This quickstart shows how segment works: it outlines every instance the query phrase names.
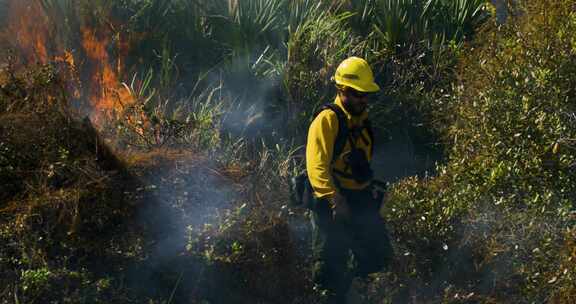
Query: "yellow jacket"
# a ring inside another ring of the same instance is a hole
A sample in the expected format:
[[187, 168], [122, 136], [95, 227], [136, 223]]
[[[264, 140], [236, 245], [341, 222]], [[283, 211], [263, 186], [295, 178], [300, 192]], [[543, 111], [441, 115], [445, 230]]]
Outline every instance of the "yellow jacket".
[[[322, 198], [334, 194], [337, 189], [335, 184], [333, 178], [337, 178], [340, 186], [345, 189], [358, 190], [366, 188], [369, 184], [369, 182], [361, 184], [352, 179], [333, 174], [331, 170], [336, 169], [351, 175], [351, 170], [346, 165], [342, 156], [347, 154], [351, 149], [350, 142], [347, 140], [342, 152], [332, 165], [333, 150], [339, 128], [337, 114], [331, 110], [324, 110], [316, 116], [309, 128], [306, 149], [306, 167], [309, 179], [313, 189], [315, 197]], [[343, 110], [346, 115], [349, 129], [363, 125], [368, 116], [366, 112], [359, 116], [353, 116], [344, 108], [340, 99], [337, 96], [334, 102]], [[371, 139], [368, 133], [367, 129], [363, 129], [363, 135], [368, 141], [367, 143], [359, 137], [355, 141], [355, 146], [365, 151], [368, 161], [372, 159]]]

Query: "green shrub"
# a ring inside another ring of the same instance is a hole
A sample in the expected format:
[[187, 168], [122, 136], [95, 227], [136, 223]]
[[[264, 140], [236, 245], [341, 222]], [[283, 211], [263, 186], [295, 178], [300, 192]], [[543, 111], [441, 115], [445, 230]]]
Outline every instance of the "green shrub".
[[[565, 258], [573, 251], [574, 205], [576, 190], [573, 169], [576, 156], [573, 139], [576, 135], [573, 100], [576, 79], [572, 32], [575, 24], [570, 1], [549, 2], [543, 1], [527, 5], [523, 14], [505, 27], [487, 27], [465, 57], [459, 69], [459, 78], [453, 95], [445, 96], [438, 104], [444, 107], [440, 119], [450, 123], [446, 129], [449, 163], [439, 168], [439, 176], [428, 180], [407, 180], [395, 186], [392, 200], [386, 210], [386, 216], [394, 228], [401, 247], [415, 256], [399, 257], [416, 278], [436, 281], [437, 293], [453, 298], [455, 293], [475, 293], [477, 299], [519, 302], [543, 301], [554, 298], [558, 302], [568, 302], [574, 291], [574, 270], [565, 266]], [[480, 287], [490, 280], [492, 288]]]

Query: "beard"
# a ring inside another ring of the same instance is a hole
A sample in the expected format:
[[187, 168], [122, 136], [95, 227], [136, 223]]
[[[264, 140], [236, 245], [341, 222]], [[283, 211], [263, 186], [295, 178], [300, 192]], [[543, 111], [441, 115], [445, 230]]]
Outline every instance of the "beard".
[[367, 105], [359, 103], [355, 103], [348, 102], [344, 103], [343, 104], [344, 108], [352, 115], [354, 116], [358, 116], [362, 115], [365, 111], [367, 107]]

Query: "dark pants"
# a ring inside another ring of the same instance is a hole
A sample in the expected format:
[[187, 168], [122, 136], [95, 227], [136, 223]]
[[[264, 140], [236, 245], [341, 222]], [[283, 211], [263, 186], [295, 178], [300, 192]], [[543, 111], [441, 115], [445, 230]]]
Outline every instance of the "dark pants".
[[345, 191], [341, 193], [346, 197], [350, 210], [350, 221], [346, 223], [337, 222], [333, 220], [330, 207], [325, 200], [317, 200], [313, 209], [313, 215], [314, 237], [313, 242], [314, 263], [313, 275], [315, 284], [322, 290], [326, 292], [326, 303], [345, 303], [346, 296], [354, 276], [364, 276], [381, 270], [387, 266], [392, 258], [393, 251], [388, 237], [388, 233], [383, 220], [379, 214], [379, 203], [373, 200], [371, 191]]

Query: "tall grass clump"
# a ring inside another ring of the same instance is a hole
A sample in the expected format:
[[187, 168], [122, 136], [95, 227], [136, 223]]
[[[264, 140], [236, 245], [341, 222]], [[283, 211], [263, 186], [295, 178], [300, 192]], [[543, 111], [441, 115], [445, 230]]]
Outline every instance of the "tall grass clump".
[[362, 51], [365, 45], [359, 37], [353, 34], [344, 21], [350, 17], [350, 12], [337, 15], [327, 11], [318, 10], [316, 14], [310, 15], [303, 23], [292, 29], [288, 43], [288, 52], [286, 74], [285, 72], [283, 83], [286, 94], [286, 104], [280, 106], [287, 108], [287, 113], [293, 116], [288, 121], [294, 124], [290, 129], [306, 127], [308, 121], [314, 111], [319, 105], [333, 101], [335, 89], [330, 80], [341, 60], [351, 55]]
[[401, 267], [408, 273], [405, 283], [427, 286], [416, 293], [438, 296], [448, 302], [459, 302], [465, 293], [476, 301], [535, 302], [569, 303], [575, 296], [574, 268], [570, 266], [574, 259], [575, 205], [576, 194], [574, 168], [576, 153], [573, 139], [576, 135], [574, 120], [574, 88], [576, 64], [573, 48], [573, 30], [575, 23], [572, 1], [537, 1], [524, 5], [522, 14], [503, 27], [487, 26], [459, 66], [454, 92], [441, 100], [447, 120], [448, 164], [439, 167], [439, 177], [424, 179], [408, 179], [395, 186], [385, 215], [394, 228], [396, 237], [403, 252]]
[[452, 41], [461, 42], [471, 38], [477, 26], [481, 24], [486, 18], [485, 6], [488, 1], [480, 0], [459, 0], [455, 1], [437, 0], [418, 1], [408, 0], [363, 0], [359, 1], [351, 1], [343, 5], [342, 9], [348, 10], [357, 14], [350, 20], [353, 29], [363, 35], [378, 35], [381, 48], [395, 51], [399, 53], [406, 52], [412, 47], [419, 44], [430, 45]]
[[228, 95], [222, 93], [222, 86], [210, 86], [202, 88], [195, 86], [188, 96], [181, 97], [163, 94], [152, 88], [153, 70], [149, 71], [144, 77], [140, 77], [136, 73], [129, 84], [124, 84], [125, 88], [129, 93], [133, 102], [122, 109], [119, 117], [115, 119], [111, 117], [107, 122], [111, 128], [103, 128], [107, 137], [115, 139], [117, 145], [130, 149], [146, 151], [161, 148], [170, 148], [183, 149], [196, 152], [217, 149], [221, 142], [222, 122], [226, 114], [232, 110]]

